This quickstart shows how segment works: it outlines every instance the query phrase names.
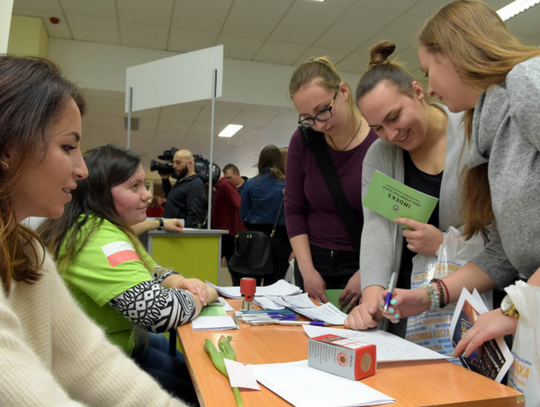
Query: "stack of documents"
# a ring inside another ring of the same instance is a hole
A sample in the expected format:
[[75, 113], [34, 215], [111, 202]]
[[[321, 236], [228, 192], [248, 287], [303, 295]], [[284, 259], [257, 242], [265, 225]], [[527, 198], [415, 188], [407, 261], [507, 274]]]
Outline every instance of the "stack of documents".
[[317, 321], [322, 321], [334, 325], [343, 325], [347, 317], [347, 315], [329, 302], [320, 306], [316, 306], [309, 298], [307, 293], [299, 295], [266, 296], [266, 298], [281, 306], [289, 308], [300, 314]]
[[[257, 286], [255, 296], [282, 295], [291, 295], [303, 292], [299, 287], [291, 284], [282, 279], [273, 284], [269, 286], [265, 286], [261, 287]], [[213, 287], [220, 294], [225, 297], [238, 299], [242, 298], [239, 286], [225, 287], [220, 287], [213, 284], [208, 281], [205, 282]]]
[[[277, 310], [289, 308], [302, 315], [314, 320], [328, 323], [334, 325], [343, 325], [348, 316], [331, 303], [327, 303], [317, 307], [308, 297], [307, 293], [301, 294], [300, 288], [283, 280], [280, 280], [270, 286], [256, 287], [254, 303], [266, 310]], [[236, 286], [230, 287], [219, 287], [207, 281], [208, 284], [215, 288], [218, 293], [226, 297], [233, 298], [242, 298], [240, 292], [240, 287]]]

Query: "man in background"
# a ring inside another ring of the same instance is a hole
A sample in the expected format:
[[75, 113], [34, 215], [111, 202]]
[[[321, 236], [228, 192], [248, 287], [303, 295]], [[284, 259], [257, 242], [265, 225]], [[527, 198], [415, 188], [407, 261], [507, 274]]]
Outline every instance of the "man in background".
[[233, 164], [227, 164], [223, 170], [224, 174], [224, 178], [226, 178], [237, 190], [240, 196], [242, 195], [242, 190], [248, 178], [241, 176], [238, 167]]
[[165, 207], [163, 216], [166, 218], [176, 218], [185, 220], [185, 227], [190, 228], [197, 228], [199, 224], [202, 224], [206, 216], [205, 209], [205, 190], [203, 181], [194, 169], [194, 158], [192, 153], [188, 150], [183, 149], [176, 152], [173, 159], [173, 168], [178, 178], [177, 182], [172, 187], [169, 179], [169, 175], [162, 175], [162, 185], [167, 201]]

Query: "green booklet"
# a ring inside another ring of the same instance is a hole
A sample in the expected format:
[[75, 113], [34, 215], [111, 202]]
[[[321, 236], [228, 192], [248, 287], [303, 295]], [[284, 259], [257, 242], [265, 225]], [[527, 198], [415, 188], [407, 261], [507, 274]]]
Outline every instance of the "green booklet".
[[427, 223], [438, 201], [438, 199], [407, 186], [376, 170], [373, 175], [362, 205], [370, 209], [391, 221], [401, 217], [415, 220], [423, 223]]

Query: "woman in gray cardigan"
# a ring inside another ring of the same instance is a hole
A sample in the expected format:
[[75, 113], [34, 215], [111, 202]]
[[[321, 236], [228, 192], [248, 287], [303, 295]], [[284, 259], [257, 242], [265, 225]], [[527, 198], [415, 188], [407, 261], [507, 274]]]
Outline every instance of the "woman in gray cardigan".
[[[540, 251], [537, 246], [540, 239], [540, 224], [538, 216], [538, 196], [540, 192], [540, 113], [540, 48], [523, 45], [509, 32], [498, 14], [486, 2], [461, 0], [448, 3], [430, 19], [421, 33], [419, 54], [422, 70], [429, 75], [430, 93], [444, 101], [451, 111], [458, 112], [465, 111], [467, 146], [463, 160], [467, 166], [464, 182], [464, 235], [469, 236], [477, 231], [487, 230], [489, 242], [484, 251], [470, 262], [445, 278], [444, 303], [457, 301], [463, 287], [484, 292], [497, 286], [503, 289], [519, 278], [529, 279], [529, 285], [540, 285]], [[518, 320], [510, 299], [505, 299], [502, 307], [481, 315], [455, 350], [455, 354], [467, 356], [485, 341], [516, 332]], [[397, 290], [393, 293], [396, 303], [393, 311], [403, 317], [420, 314], [431, 306], [434, 302], [424, 289], [414, 290]], [[393, 313], [385, 313], [387, 317], [394, 319]]]
[[[461, 115], [452, 114], [442, 105], [426, 103], [422, 88], [404, 68], [387, 60], [396, 46], [388, 42], [382, 42], [372, 47], [370, 67], [362, 76], [357, 88], [357, 101], [363, 116], [381, 139], [373, 143], [364, 160], [362, 189], [364, 196], [374, 171], [379, 171], [400, 182], [440, 199], [430, 220], [425, 224], [408, 219], [397, 219], [395, 223], [364, 207], [364, 225], [360, 258], [363, 303], [352, 311], [346, 322], [346, 327], [354, 329], [367, 329], [375, 327], [382, 316], [377, 307], [377, 295], [387, 288], [391, 274], [394, 270], [399, 271], [397, 288], [410, 288], [412, 259], [416, 253], [434, 255], [443, 240], [443, 232], [450, 226], [459, 227], [460, 199], [458, 184], [459, 159], [464, 133], [461, 123]], [[401, 337], [405, 337], [406, 319], [402, 319], [400, 324], [390, 326], [390, 330]], [[405, 225], [411, 229], [404, 231]]]

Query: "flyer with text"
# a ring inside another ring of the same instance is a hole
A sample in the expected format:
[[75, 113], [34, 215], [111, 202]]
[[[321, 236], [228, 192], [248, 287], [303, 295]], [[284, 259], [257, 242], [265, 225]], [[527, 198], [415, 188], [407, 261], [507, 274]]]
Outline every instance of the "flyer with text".
[[401, 217], [415, 220], [423, 223], [427, 223], [438, 202], [438, 198], [430, 196], [403, 184], [384, 174], [378, 171], [375, 171], [372, 178], [362, 205], [370, 209], [391, 221]]

